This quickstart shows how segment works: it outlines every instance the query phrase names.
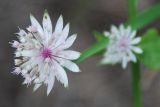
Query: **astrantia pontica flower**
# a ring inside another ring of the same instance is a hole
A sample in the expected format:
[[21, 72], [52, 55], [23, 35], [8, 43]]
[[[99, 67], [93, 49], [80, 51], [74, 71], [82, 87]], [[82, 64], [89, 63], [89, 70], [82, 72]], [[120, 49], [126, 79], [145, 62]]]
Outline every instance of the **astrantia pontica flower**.
[[32, 25], [28, 27], [26, 31], [21, 29], [20, 29], [19, 33], [17, 33], [18, 37], [18, 41], [16, 40], [15, 40], [11, 43], [12, 47], [16, 48], [15, 55], [15, 69], [13, 73], [22, 75], [25, 79], [24, 84], [30, 85], [31, 83], [35, 84], [34, 89], [35, 90], [36, 90], [43, 84], [47, 85], [47, 94], [49, 94], [53, 87], [55, 80], [56, 79], [61, 82], [64, 86], [64, 87], [68, 87], [68, 80], [67, 75], [63, 67], [64, 67], [71, 71], [76, 72], [80, 72], [79, 68], [72, 60], [79, 58], [80, 54], [79, 52], [71, 50], [66, 50], [71, 47], [76, 38], [76, 34], [72, 34], [74, 35], [68, 37], [69, 33], [69, 24], [67, 24], [63, 29], [63, 20], [62, 16], [60, 16], [56, 24], [54, 31], [52, 29], [52, 23], [49, 15], [47, 11], [45, 11], [43, 18], [42, 28], [41, 26], [38, 22], [33, 16], [34, 15], [30, 15], [31, 24]]
[[129, 25], [126, 29], [124, 26], [125, 25], [120, 25], [120, 27], [118, 28], [114, 26], [111, 27], [111, 31], [109, 32], [104, 32], [104, 35], [108, 37], [109, 39], [109, 44], [107, 46], [106, 51], [104, 55], [104, 58], [102, 59], [102, 63], [109, 64], [114, 64], [121, 63], [123, 68], [125, 68], [127, 67], [127, 63], [131, 61], [134, 62], [138, 61], [137, 60], [136, 57], [134, 53], [141, 54], [142, 52], [142, 51], [139, 47], [135, 46], [141, 41], [141, 38], [139, 37], [135, 37], [136, 35], [136, 31], [133, 31]]

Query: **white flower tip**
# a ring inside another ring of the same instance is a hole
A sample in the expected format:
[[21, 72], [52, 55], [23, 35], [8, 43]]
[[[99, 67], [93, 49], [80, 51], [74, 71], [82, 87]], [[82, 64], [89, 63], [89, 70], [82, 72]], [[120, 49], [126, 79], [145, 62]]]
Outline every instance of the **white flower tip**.
[[47, 96], [49, 96], [49, 95], [51, 91], [52, 90], [48, 90], [47, 88]]
[[69, 85], [68, 84], [64, 84], [64, 87], [67, 89], [69, 89]]
[[17, 47], [21, 44], [17, 41], [13, 41], [13, 43], [10, 42], [10, 44], [13, 46], [11, 47], [17, 48], [19, 48]]
[[33, 14], [31, 12], [30, 14], [30, 18], [34, 18]]
[[47, 96], [49, 96], [50, 92], [47, 91]]
[[59, 20], [63, 21], [63, 16], [62, 13], [59, 17]]
[[75, 34], [73, 35], [75, 39], [77, 38], [77, 34]]
[[16, 67], [14, 71], [11, 73], [18, 75], [21, 73], [21, 69], [18, 67]]
[[48, 10], [46, 8], [44, 11], [44, 14], [48, 14]]
[[79, 52], [77, 52], [77, 58], [75, 59], [78, 59], [81, 55], [81, 53]]
[[127, 65], [123, 65], [122, 63], [122, 68], [125, 69], [126, 69]]
[[78, 69], [76, 73], [78, 73], [82, 72], [80, 69], [79, 70]]
[[48, 9], [45, 9], [44, 14], [44, 19], [48, 19], [49, 18], [49, 14], [47, 10]]
[[37, 28], [34, 26], [30, 26], [26, 29], [30, 32], [37, 32]]
[[109, 36], [110, 34], [110, 33], [106, 31], [103, 33], [107, 38]]
[[66, 26], [67, 29], [71, 28], [70, 27], [70, 23], [67, 23]]
[[119, 28], [123, 28], [124, 29], [125, 28], [123, 24], [120, 24]]

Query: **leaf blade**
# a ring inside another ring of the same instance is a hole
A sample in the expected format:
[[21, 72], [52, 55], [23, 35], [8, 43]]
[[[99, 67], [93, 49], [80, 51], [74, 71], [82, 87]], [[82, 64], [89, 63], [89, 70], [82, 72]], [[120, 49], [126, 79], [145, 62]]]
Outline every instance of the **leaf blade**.
[[159, 17], [160, 17], [160, 10], [159, 12], [160, 8], [160, 4], [157, 4], [145, 10], [141, 13], [137, 15], [137, 17], [133, 19], [128, 21], [128, 22], [126, 23], [131, 25], [133, 29], [140, 29], [147, 25], [148, 24], [155, 20]]

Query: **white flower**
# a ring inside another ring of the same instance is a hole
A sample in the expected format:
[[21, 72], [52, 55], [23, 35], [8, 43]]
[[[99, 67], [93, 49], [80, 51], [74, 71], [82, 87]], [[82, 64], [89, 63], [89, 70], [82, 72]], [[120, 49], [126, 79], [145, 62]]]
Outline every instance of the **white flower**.
[[142, 50], [138, 47], [134, 45], [137, 45], [141, 40], [141, 38], [139, 37], [135, 37], [136, 35], [136, 31], [132, 31], [131, 27], [129, 25], [126, 29], [123, 24], [119, 26], [121, 27], [117, 28], [114, 26], [111, 27], [111, 32], [104, 32], [105, 36], [107, 36], [109, 39], [109, 44], [107, 46], [106, 51], [104, 55], [104, 58], [102, 59], [102, 63], [111, 64], [113, 64], [122, 63], [122, 67], [125, 68], [126, 68], [128, 62], [131, 61], [135, 62], [137, 61], [136, 59], [136, 55], [135, 57], [134, 53], [141, 54], [142, 52]]
[[25, 79], [24, 84], [28, 84], [34, 83], [35, 85], [34, 90], [37, 90], [42, 84], [46, 84], [47, 86], [47, 94], [49, 94], [54, 84], [55, 80], [55, 78], [63, 84], [64, 84], [64, 87], [68, 87], [68, 80], [67, 75], [63, 67], [67, 68], [69, 70], [74, 72], [78, 72], [80, 71], [78, 66], [73, 62], [70, 60], [74, 60], [78, 58], [79, 58], [80, 54], [79, 52], [71, 50], [66, 50], [71, 47], [76, 38], [76, 34], [71, 35], [73, 36], [68, 37], [69, 31], [69, 24], [67, 24], [63, 29], [63, 20], [62, 16], [60, 16], [56, 24], [54, 32], [52, 29], [52, 25], [50, 17], [47, 11], [45, 11], [43, 19], [42, 28], [41, 26], [35, 18], [31, 15], [30, 16], [31, 24], [32, 25], [27, 28], [28, 32], [25, 31], [21, 29], [18, 30], [20, 30], [18, 34], [18, 41], [14, 40], [12, 44], [12, 47], [16, 48], [15, 55], [15, 66], [16, 64], [15, 70], [12, 72], [16, 74], [21, 74]]

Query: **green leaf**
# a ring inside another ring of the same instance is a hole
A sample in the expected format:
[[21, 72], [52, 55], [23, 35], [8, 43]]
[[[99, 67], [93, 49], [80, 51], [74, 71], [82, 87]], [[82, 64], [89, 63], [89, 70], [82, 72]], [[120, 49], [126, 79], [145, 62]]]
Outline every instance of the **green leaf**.
[[141, 29], [142, 28], [153, 21], [160, 17], [160, 4], [157, 4], [145, 10], [144, 11], [137, 15], [137, 17], [132, 20], [128, 21], [127, 23], [132, 26], [133, 29]]
[[135, 18], [136, 17], [136, 13], [137, 9], [136, 11], [137, 4], [137, 0], [128, 0], [128, 8], [129, 20], [131, 20]]
[[103, 40], [104, 39], [106, 39], [105, 35], [99, 32], [95, 31], [94, 30], [93, 34], [97, 41], [99, 42]]
[[109, 40], [107, 39], [109, 38], [106, 38], [96, 43], [89, 48], [87, 49], [83, 52], [82, 53], [79, 59], [75, 61], [75, 63], [79, 63], [84, 60], [91, 56], [92, 56], [106, 48], [107, 45]]
[[144, 34], [141, 42], [139, 46], [141, 46], [139, 47], [143, 50], [143, 54], [139, 55], [138, 56], [139, 59], [141, 63], [142, 63], [149, 68], [155, 70], [160, 70], [160, 38], [158, 33], [156, 29], [151, 29], [149, 30]]

